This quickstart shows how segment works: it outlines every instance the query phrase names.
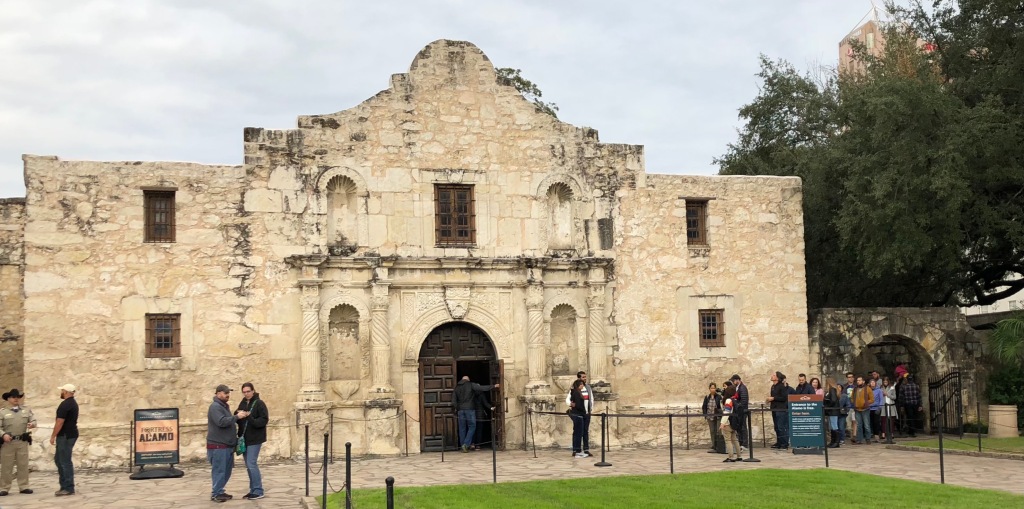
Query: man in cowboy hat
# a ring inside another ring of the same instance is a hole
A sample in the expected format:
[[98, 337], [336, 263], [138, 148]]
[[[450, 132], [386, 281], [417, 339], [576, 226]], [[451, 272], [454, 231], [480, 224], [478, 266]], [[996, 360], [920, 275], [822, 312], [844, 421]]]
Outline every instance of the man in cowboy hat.
[[24, 395], [16, 388], [2, 395], [4, 399], [11, 407], [0, 411], [0, 436], [2, 436], [2, 446], [0, 446], [0, 496], [7, 496], [11, 488], [15, 467], [17, 471], [18, 488], [22, 494], [30, 494], [34, 492], [29, 485], [29, 464], [28, 459], [29, 447], [31, 440], [30, 431], [36, 427], [36, 420], [31, 410], [21, 405]]

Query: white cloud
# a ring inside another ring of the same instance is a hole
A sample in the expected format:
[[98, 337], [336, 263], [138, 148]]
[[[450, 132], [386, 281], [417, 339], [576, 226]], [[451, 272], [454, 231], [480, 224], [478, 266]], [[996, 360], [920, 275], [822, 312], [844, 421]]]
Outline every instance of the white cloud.
[[869, 1], [772, 0], [723, 2], [552, 2], [548, 1], [482, 2], [472, 0], [345, 2], [331, 0], [218, 2], [197, 0], [157, 1], [51, 0], [44, 2], [0, 0], [0, 159], [0, 197], [23, 195], [21, 153], [56, 155], [68, 159], [127, 160], [178, 160], [240, 164], [243, 126], [294, 127], [296, 115], [334, 112], [349, 108], [386, 87], [391, 74], [405, 72], [419, 49], [438, 38], [469, 40], [481, 48], [498, 67], [518, 67], [542, 88], [546, 99], [559, 103], [563, 120], [599, 129], [603, 141], [645, 144], [648, 172], [713, 173], [712, 160], [735, 138], [736, 110], [756, 95], [757, 53], [790, 60], [799, 67], [835, 61], [837, 44], [870, 7]]

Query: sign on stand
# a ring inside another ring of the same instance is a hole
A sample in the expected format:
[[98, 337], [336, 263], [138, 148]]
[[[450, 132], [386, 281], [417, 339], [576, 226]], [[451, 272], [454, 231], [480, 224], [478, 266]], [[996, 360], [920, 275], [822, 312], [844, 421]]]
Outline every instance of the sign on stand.
[[788, 396], [789, 414], [790, 444], [794, 454], [823, 454], [825, 445], [825, 432], [823, 426], [823, 395], [811, 394], [797, 394]]
[[[139, 471], [129, 475], [132, 480], [182, 477], [184, 472], [173, 467], [180, 462], [179, 439], [179, 408], [164, 408], [162, 409], [136, 409], [134, 413], [133, 440], [134, 464], [140, 467]], [[168, 465], [167, 467], [146, 469], [146, 465]]]

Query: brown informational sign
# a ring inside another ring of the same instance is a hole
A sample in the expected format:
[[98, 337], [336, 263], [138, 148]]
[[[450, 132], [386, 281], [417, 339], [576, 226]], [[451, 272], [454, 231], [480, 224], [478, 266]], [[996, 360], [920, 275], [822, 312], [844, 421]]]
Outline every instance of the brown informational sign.
[[166, 408], [164, 409], [135, 409], [134, 414], [135, 418], [134, 441], [134, 459], [136, 465], [167, 464], [179, 464], [179, 412], [177, 408]]

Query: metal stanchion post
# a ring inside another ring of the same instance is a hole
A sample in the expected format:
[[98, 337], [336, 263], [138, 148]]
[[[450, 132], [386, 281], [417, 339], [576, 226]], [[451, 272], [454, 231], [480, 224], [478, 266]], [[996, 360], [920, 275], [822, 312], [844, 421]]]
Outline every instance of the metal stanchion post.
[[[944, 484], [944, 459], [943, 436], [943, 428], [942, 424], [938, 424], [938, 442], [940, 465], [940, 484]], [[932, 422], [932, 426], [935, 427], [936, 425], [937, 418], [933, 417]], [[937, 413], [936, 416], [937, 417], [942, 414]]]
[[[684, 421], [685, 419], [686, 437], [686, 450], [690, 450], [689, 419], [689, 408], [687, 404], [684, 408], [685, 410], [685, 416]], [[669, 420], [670, 418], [670, 430], [671, 428], [671, 420], [672, 418], [670, 414]]]
[[405, 444], [405, 455], [407, 458], [409, 454], [408, 439], [408, 412], [405, 410], [403, 410], [403, 418], [404, 422], [403, 426], [404, 426], [403, 432]]
[[[764, 405], [762, 402], [760, 405], [761, 413], [760, 411], [762, 422], [762, 435], [763, 447], [767, 449], [766, 436], [767, 436], [765, 424], [764, 411]], [[774, 421], [774, 413], [773, 415], [773, 423]], [[752, 425], [752, 421], [750, 424]], [[752, 434], [752, 429], [751, 432]]]
[[[333, 424], [334, 420], [334, 416], [333, 413], [329, 413], [329, 433], [333, 438], [334, 432], [333, 434], [334, 428]], [[329, 446], [330, 450], [329, 455], [330, 460], [328, 461], [333, 465], [333, 440], [331, 440]]]
[[533, 450], [533, 456], [536, 460], [537, 456], [536, 451], [536, 445], [532, 423], [532, 408], [527, 408], [527, 412], [529, 423], [531, 437], [531, 441]]
[[[749, 458], [741, 461], [748, 462], [760, 462], [760, 459], [755, 459], [753, 455], [752, 430], [752, 415], [748, 409], [747, 414], [747, 422], [748, 448]], [[763, 420], [763, 411], [762, 413], [762, 422]], [[762, 434], [764, 434], [762, 428]]]
[[345, 509], [351, 509], [351, 492], [352, 488], [351, 473], [351, 442], [346, 442], [345, 447], [346, 451], [345, 464], [346, 471], [345, 478], [346, 502]]
[[493, 483], [497, 483], [496, 468], [496, 437], [495, 426], [494, 413], [492, 410], [490, 418], [491, 438], [492, 462], [492, 475]]
[[595, 466], [600, 467], [608, 467], [613, 465], [606, 461], [605, 455], [606, 447], [605, 441], [607, 426], [607, 413], [602, 411], [601, 418], [601, 461], [595, 463]]
[[885, 424], [886, 444], [893, 444], [892, 434], [893, 435], [890, 405], [886, 403], [884, 406], [885, 408]]
[[329, 442], [330, 433], [324, 433], [324, 453], [322, 469], [322, 496], [321, 509], [326, 509], [327, 505], [328, 470], [328, 465], [329, 459], [327, 454]]
[[829, 440], [827, 436], [828, 434], [828, 426], [827, 422], [828, 418], [823, 410], [822, 415], [823, 444], [822, 447], [824, 452], [825, 464], [826, 468], [830, 467], [829, 466], [828, 444]]
[[[442, 444], [441, 451], [441, 462], [444, 463], [444, 458], [446, 446], [447, 424], [447, 419], [442, 418], [442, 429], [441, 446]], [[420, 417], [423, 418], [423, 416]]]
[[981, 422], [980, 403], [980, 397], [979, 393], [977, 377], [977, 373], [975, 373], [974, 380], [975, 389], [976, 411], [976, 425], [977, 429], [978, 449], [979, 452], [982, 452]]
[[386, 505], [387, 509], [394, 509], [394, 484], [395, 480], [392, 476], [388, 476], [385, 481], [386, 483]]
[[[673, 417], [671, 414], [668, 416], [669, 430], [669, 441], [670, 463], [670, 473], [674, 474], [674, 458], [673, 435]], [[688, 447], [688, 441], [687, 444]]]
[[310, 478], [309, 446], [309, 428], [308, 423], [305, 427], [305, 439], [304, 443], [305, 451], [305, 496], [310, 497], [309, 482]]

